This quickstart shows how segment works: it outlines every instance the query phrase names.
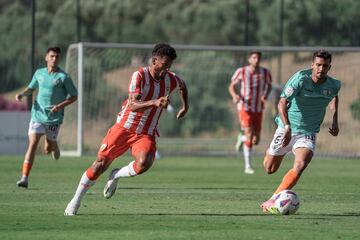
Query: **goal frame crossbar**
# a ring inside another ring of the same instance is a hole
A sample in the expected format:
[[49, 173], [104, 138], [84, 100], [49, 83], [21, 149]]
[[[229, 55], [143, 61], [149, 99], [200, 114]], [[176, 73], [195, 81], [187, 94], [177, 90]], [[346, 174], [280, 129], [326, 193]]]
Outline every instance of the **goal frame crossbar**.
[[[78, 53], [77, 58], [78, 101], [77, 102], [78, 109], [77, 116], [77, 145], [75, 150], [69, 151], [62, 150], [61, 153], [64, 156], [82, 156], [84, 153], [84, 139], [83, 135], [84, 131], [83, 126], [83, 97], [84, 75], [84, 48], [101, 48], [146, 49], [152, 49], [155, 44], [143, 44], [121, 43], [110, 43], [88, 42], [80, 42], [69, 45], [66, 55], [66, 62], [65, 71], [69, 70], [69, 59], [71, 50], [77, 49]], [[187, 45], [176, 44], [172, 45], [178, 50], [206, 51], [241, 51], [245, 52], [255, 50], [269, 52], [313, 52], [321, 49], [325, 49], [333, 53], [338, 52], [360, 52], [360, 47], [347, 47], [325, 46], [252, 46], [241, 46], [209, 45]]]

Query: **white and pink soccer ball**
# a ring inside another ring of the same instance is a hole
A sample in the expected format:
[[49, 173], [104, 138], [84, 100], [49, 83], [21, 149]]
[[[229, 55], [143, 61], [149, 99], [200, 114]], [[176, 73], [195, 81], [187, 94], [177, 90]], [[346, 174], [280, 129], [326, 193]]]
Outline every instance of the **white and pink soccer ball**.
[[280, 214], [284, 215], [295, 214], [297, 210], [298, 210], [300, 205], [300, 201], [298, 196], [294, 191], [290, 190], [282, 190], [278, 195], [275, 201], [275, 206], [279, 213]]

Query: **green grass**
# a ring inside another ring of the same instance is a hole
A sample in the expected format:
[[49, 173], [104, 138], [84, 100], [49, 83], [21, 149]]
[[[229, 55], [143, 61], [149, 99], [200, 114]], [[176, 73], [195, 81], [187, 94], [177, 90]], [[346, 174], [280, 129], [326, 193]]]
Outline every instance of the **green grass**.
[[[156, 162], [151, 170], [140, 177], [121, 179], [119, 188], [113, 198], [108, 200], [102, 197], [102, 192], [108, 173], [100, 178], [97, 184], [92, 188], [84, 199], [77, 217], [64, 217], [63, 212], [74, 191], [83, 172], [91, 163], [94, 157], [74, 158], [62, 158], [58, 161], [53, 161], [50, 157], [42, 156], [38, 157], [31, 173], [29, 189], [20, 189], [14, 184], [18, 180], [23, 156], [0, 156], [0, 239], [87, 239], [197, 239], [347, 239], [360, 239], [360, 183], [359, 179], [360, 167], [360, 159], [331, 159], [315, 158], [303, 175], [295, 190], [300, 196], [301, 204], [298, 214], [289, 216], [267, 215], [262, 213], [259, 204], [268, 198], [277, 186], [283, 175], [292, 165], [292, 158], [286, 159], [277, 174], [269, 176], [261, 169], [261, 159], [255, 159], [255, 175], [244, 175], [242, 159], [233, 157], [164, 157]], [[115, 161], [111, 167], [119, 167], [128, 163], [131, 158], [125, 157]]]

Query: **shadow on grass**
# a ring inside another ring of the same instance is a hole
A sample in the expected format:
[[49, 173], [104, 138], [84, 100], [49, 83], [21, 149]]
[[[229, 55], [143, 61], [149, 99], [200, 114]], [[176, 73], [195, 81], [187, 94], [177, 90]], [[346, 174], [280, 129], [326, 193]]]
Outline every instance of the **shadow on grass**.
[[284, 215], [278, 215], [259, 213], [254, 214], [252, 213], [238, 213], [234, 214], [230, 213], [106, 213], [100, 214], [96, 213], [84, 214], [80, 214], [76, 216], [102, 216], [106, 215], [111, 216], [189, 216], [222, 217], [260, 217], [258, 216], [267, 217], [289, 217], [297, 219], [329, 219], [333, 217], [360, 217], [360, 213], [354, 213], [332, 214], [306, 214]]
[[360, 217], [360, 212], [345, 212], [347, 213], [330, 214], [300, 214], [294, 215], [297, 216], [298, 218], [315, 219], [328, 219], [330, 217]]
[[261, 216], [272, 216], [268, 214], [260, 214], [262, 213], [256, 214], [248, 214], [250, 213], [244, 214], [231, 214], [203, 213], [114, 213], [102, 214], [93, 213], [89, 214], [80, 214], [76, 216], [102, 216], [106, 215], [115, 216], [207, 216], [222, 217], [226, 217], [237, 216], [242, 217]]
[[131, 190], [259, 190], [260, 188], [239, 187], [162, 187], [164, 188], [160, 187], [120, 187], [120, 189]]

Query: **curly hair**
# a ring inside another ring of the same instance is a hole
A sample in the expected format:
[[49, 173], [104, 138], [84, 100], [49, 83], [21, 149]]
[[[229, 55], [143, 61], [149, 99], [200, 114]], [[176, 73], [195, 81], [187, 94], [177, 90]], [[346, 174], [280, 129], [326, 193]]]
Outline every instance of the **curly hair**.
[[49, 47], [46, 52], [47, 53], [49, 53], [51, 51], [55, 52], [59, 54], [61, 53], [61, 51], [60, 47], [55, 46], [53, 47]]
[[322, 49], [320, 50], [319, 50], [315, 52], [314, 51], [313, 58], [313, 62], [316, 57], [322, 58], [326, 60], [327, 58], [331, 63], [332, 57], [332, 55], [327, 51]]
[[152, 51], [152, 56], [166, 56], [170, 58], [171, 60], [175, 60], [177, 57], [176, 51], [173, 47], [168, 44], [164, 43], [160, 43], [155, 45]]

